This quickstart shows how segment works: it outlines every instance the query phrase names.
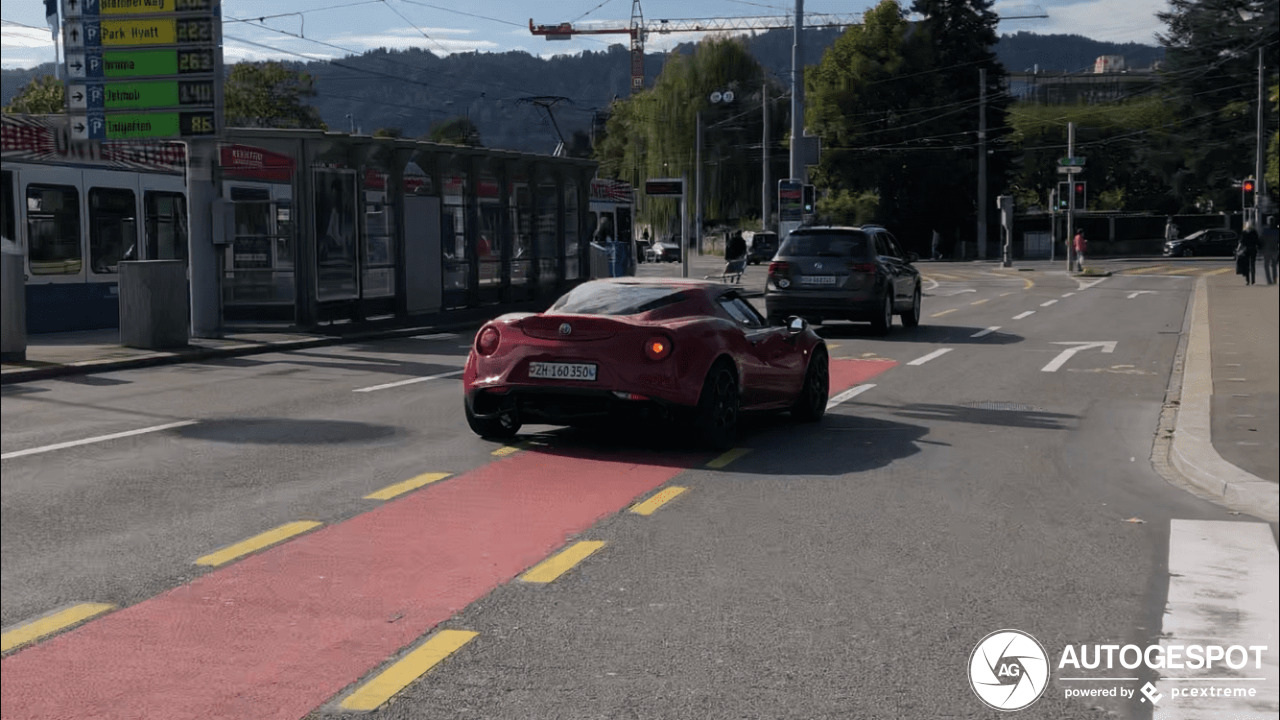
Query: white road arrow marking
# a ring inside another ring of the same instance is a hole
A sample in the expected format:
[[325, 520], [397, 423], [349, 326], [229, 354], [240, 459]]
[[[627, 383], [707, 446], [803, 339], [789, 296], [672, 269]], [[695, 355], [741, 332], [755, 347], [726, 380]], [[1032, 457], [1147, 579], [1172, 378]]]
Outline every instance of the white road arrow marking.
[[1127, 295], [1127, 299], [1133, 299], [1143, 294], [1156, 294], [1157, 291], [1144, 290], [1140, 290], [1131, 293]]
[[1077, 290], [1080, 291], [1091, 288], [1097, 285], [1107, 279], [1106, 276], [1092, 281], [1086, 281], [1080, 278], [1073, 278], [1077, 283], [1078, 287]]
[[1075, 346], [1061, 352], [1054, 360], [1042, 368], [1042, 372], [1056, 372], [1075, 354], [1082, 350], [1094, 348], [1100, 349], [1104, 353], [1110, 354], [1114, 352], [1116, 345], [1116, 341], [1103, 341], [1099, 342], [1054, 342], [1054, 344]]

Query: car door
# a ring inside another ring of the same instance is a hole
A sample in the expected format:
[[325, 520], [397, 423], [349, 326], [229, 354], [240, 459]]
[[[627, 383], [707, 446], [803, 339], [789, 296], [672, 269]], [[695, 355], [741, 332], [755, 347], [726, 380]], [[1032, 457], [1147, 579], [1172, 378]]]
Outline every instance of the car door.
[[885, 234], [894, 257], [898, 259], [898, 268], [900, 272], [897, 276], [897, 289], [898, 301], [902, 303], [910, 302], [913, 296], [918, 273], [907, 254], [892, 234], [886, 232]]
[[883, 231], [875, 232], [875, 246], [881, 263], [889, 274], [889, 290], [892, 294], [895, 310], [903, 301], [903, 282], [905, 259], [896, 254], [889, 234]]
[[792, 376], [796, 375], [794, 355], [796, 355], [786, 328], [770, 326], [754, 307], [734, 290], [720, 295], [718, 301], [721, 308], [735, 323], [745, 342], [745, 352], [738, 358], [742, 381], [742, 403], [744, 407], [763, 407], [777, 404], [794, 395], [796, 389], [792, 387]]

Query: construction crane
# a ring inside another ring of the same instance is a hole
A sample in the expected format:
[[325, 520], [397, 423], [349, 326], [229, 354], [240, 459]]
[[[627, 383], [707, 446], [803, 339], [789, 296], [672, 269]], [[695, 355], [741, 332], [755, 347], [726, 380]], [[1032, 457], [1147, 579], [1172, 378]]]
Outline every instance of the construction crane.
[[[569, 40], [575, 35], [624, 34], [630, 35], [631, 65], [631, 94], [637, 93], [644, 88], [645, 37], [651, 33], [664, 34], [683, 32], [715, 32], [783, 29], [793, 27], [793, 18], [789, 16], [776, 16], [670, 19], [644, 20], [639, 0], [632, 0], [631, 20], [627, 23], [607, 21], [585, 23], [576, 25], [566, 22], [554, 25], [535, 25], [531, 18], [528, 26], [532, 35], [543, 36], [548, 40]], [[815, 14], [805, 14], [804, 23], [805, 28], [843, 27], [858, 24], [862, 21], [862, 14]]]

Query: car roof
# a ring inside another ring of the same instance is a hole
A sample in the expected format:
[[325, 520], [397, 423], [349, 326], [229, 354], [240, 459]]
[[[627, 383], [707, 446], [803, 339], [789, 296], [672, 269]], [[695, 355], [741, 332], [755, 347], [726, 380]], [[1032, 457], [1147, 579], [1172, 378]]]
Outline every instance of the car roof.
[[816, 225], [814, 226], [802, 226], [793, 231], [791, 234], [815, 231], [822, 231], [827, 232], [831, 231], [846, 232], [864, 232], [870, 230], [884, 230], [884, 226], [873, 224], [866, 224], [859, 226]]

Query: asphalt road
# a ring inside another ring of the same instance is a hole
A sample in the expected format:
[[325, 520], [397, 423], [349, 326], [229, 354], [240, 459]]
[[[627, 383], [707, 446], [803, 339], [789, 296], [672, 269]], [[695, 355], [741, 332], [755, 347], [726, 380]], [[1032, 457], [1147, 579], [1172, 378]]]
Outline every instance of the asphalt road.
[[[1076, 279], [1046, 264], [1029, 273], [978, 265], [925, 265], [927, 289], [921, 327], [875, 338], [865, 326], [835, 323], [822, 328], [839, 367], [839, 390], [870, 384], [815, 426], [793, 426], [785, 416], [753, 419], [728, 459], [680, 446], [658, 428], [623, 435], [525, 427], [523, 445], [504, 447], [472, 436], [462, 417], [459, 378], [469, 335], [428, 336], [5, 386], [3, 393], [2, 619], [6, 630], [73, 603], [105, 603], [119, 609], [3, 657], [3, 717], [322, 717], [393, 659], [442, 628], [479, 633], [373, 713], [379, 718], [926, 718], [998, 716], [971, 691], [965, 670], [976, 642], [1001, 627], [1032, 633], [1054, 659], [1068, 643], [1159, 643], [1169, 586], [1170, 532], [1176, 522], [1244, 520], [1170, 485], [1153, 470], [1149, 457], [1191, 290], [1188, 277], [1144, 275]], [[1151, 705], [1129, 698], [1065, 698], [1072, 684], [1057, 673], [1026, 718], [1151, 717]], [[212, 568], [195, 561], [272, 528], [300, 521], [321, 525], [258, 554]], [[550, 584], [520, 581], [517, 574], [579, 539], [605, 543]], [[649, 516], [626, 511], [631, 503], [669, 485], [686, 490]], [[389, 500], [365, 499], [372, 492], [429, 473], [450, 474]], [[764, 268], [752, 267], [744, 282], [759, 283]], [[138, 429], [143, 433], [60, 447]], [[642, 275], [679, 268], [642, 266]]]

